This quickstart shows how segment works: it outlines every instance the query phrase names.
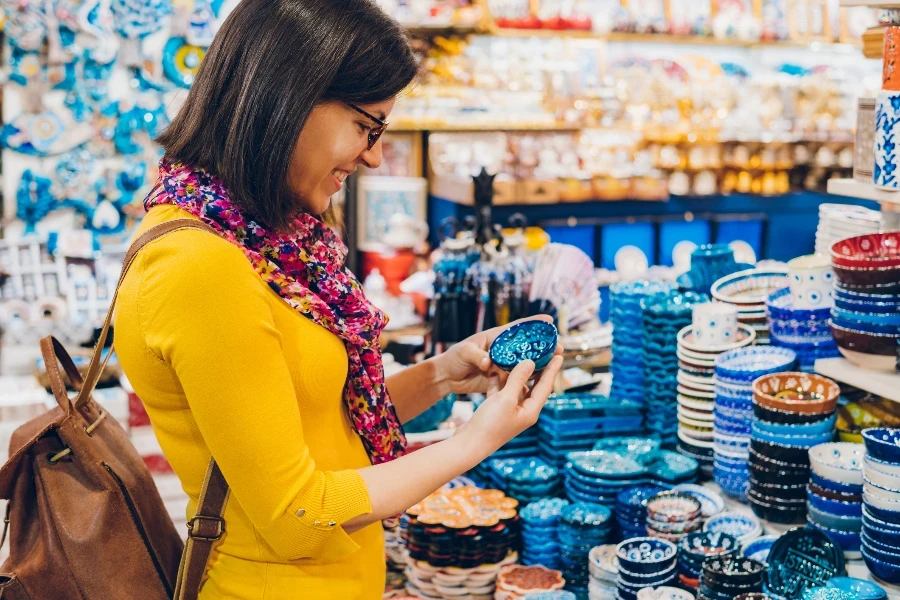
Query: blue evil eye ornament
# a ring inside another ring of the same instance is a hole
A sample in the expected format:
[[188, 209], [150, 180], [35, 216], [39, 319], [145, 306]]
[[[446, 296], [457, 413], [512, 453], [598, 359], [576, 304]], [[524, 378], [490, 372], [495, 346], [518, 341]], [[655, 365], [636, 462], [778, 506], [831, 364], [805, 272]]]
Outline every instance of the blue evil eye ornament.
[[23, 173], [16, 192], [17, 208], [17, 217], [25, 223], [25, 234], [35, 233], [37, 223], [58, 207], [56, 199], [51, 192], [52, 180], [35, 174], [28, 168]]
[[185, 89], [190, 88], [201, 63], [206, 54], [207, 48], [190, 44], [182, 37], [174, 37], [169, 39], [164, 48], [162, 60], [163, 71], [167, 79]]
[[503, 370], [512, 371], [517, 364], [526, 360], [532, 360], [535, 364], [535, 370], [540, 370], [547, 366], [554, 355], [558, 341], [558, 334], [555, 326], [543, 321], [533, 320], [513, 325], [504, 331], [495, 339], [490, 348], [489, 354], [493, 363]]

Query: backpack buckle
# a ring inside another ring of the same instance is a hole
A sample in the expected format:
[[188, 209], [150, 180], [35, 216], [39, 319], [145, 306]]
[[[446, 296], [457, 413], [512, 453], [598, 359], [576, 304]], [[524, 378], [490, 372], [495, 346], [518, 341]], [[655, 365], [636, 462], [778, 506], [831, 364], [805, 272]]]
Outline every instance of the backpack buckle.
[[[224, 518], [200, 515], [196, 515], [187, 522], [188, 533], [188, 537], [195, 540], [210, 542], [217, 541], [223, 536], [226, 531]], [[204, 521], [215, 523], [215, 528], [214, 533], [204, 526]]]

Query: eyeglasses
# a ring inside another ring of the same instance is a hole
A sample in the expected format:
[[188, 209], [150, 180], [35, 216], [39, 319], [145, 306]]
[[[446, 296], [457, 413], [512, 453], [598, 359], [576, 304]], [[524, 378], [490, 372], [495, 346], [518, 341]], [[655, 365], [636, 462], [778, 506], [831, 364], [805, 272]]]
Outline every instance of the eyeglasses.
[[377, 127], [371, 128], [368, 134], [368, 149], [371, 150], [389, 125], [389, 123], [372, 115], [351, 103], [345, 102], [347, 106], [374, 122], [377, 123]]

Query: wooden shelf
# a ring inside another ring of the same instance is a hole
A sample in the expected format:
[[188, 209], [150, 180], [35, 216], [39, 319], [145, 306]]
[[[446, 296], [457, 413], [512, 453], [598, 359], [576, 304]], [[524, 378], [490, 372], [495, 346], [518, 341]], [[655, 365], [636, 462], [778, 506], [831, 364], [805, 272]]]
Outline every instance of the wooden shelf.
[[885, 9], [894, 8], [900, 8], [900, 1], [896, 0], [840, 0], [840, 7], [869, 7]]
[[664, 34], [621, 33], [616, 32], [606, 33], [599, 33], [591, 31], [572, 30], [529, 29], [495, 28], [485, 35], [501, 37], [528, 38], [557, 38], [590, 39], [605, 41], [612, 43], [652, 43], [682, 45], [693, 45], [754, 48], [761, 47], [781, 47], [804, 48], [816, 43], [825, 46], [840, 45], [835, 43], [823, 42], [804, 42], [785, 40], [772, 41], [760, 40], [751, 41], [732, 38], [719, 38], [708, 36], [683, 36]]
[[541, 124], [502, 124], [478, 123], [474, 122], [470, 124], [444, 124], [438, 123], [430, 124], [426, 123], [420, 124], [411, 123], [401, 124], [396, 127], [391, 127], [388, 131], [397, 133], [420, 132], [470, 132], [493, 131], [519, 131], [528, 132], [532, 131], [571, 132], [582, 130], [582, 126], [553, 123]]
[[832, 179], [827, 182], [827, 190], [829, 194], [844, 196], [875, 201], [882, 203], [900, 205], [900, 192], [887, 191], [876, 188], [874, 184], [862, 183], [852, 179]]
[[900, 374], [894, 374], [868, 370], [856, 366], [843, 358], [818, 359], [815, 364], [815, 372], [834, 380], [896, 402], [900, 402]]

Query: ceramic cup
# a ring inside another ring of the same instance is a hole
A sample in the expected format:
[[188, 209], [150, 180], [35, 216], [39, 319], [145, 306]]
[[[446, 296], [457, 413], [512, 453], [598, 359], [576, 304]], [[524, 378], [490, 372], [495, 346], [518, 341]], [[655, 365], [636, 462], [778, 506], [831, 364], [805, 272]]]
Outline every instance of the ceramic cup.
[[900, 176], [897, 171], [900, 158], [897, 145], [900, 138], [900, 92], [883, 91], [878, 94], [876, 110], [875, 161], [874, 170], [874, 183], [877, 188], [888, 190], [900, 190]]
[[718, 347], [732, 343], [736, 338], [738, 331], [737, 306], [730, 304], [717, 302], [700, 304], [693, 306], [693, 319], [692, 323], [693, 339], [699, 346], [708, 347]]
[[818, 309], [830, 307], [833, 303], [833, 283], [834, 277], [830, 257], [824, 254], [816, 254], [798, 257], [788, 262], [789, 279], [793, 308], [804, 310]]
[[857, 126], [854, 163], [853, 168], [854, 179], [858, 181], [871, 184], [873, 180], [875, 139], [876, 135], [876, 98], [859, 98], [858, 103]]

